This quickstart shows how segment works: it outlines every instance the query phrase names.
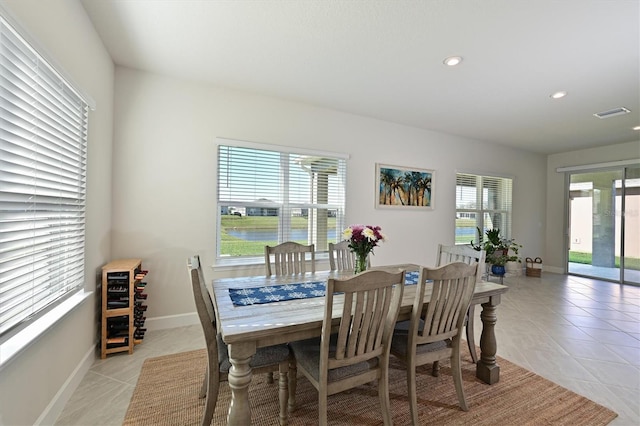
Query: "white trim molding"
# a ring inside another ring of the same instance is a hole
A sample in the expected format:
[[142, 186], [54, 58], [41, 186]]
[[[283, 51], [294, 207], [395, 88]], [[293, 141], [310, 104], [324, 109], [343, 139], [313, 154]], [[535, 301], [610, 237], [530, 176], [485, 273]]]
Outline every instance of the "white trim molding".
[[600, 169], [614, 167], [618, 167], [630, 165], [640, 164], [640, 159], [632, 159], [628, 160], [624, 160], [608, 162], [592, 164], [572, 166], [559, 167], [555, 170], [560, 173], [565, 172], [581, 171], [586, 170]]

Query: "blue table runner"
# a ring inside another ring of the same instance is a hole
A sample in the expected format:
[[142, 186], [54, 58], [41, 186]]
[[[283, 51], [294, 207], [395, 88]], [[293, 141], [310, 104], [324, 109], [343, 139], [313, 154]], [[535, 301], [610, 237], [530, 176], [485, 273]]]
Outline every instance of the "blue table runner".
[[[252, 288], [230, 288], [229, 293], [234, 306], [244, 306], [256, 304], [262, 304], [274, 302], [325, 296], [326, 285], [326, 281], [316, 281]], [[405, 285], [413, 285], [417, 284], [419, 276], [419, 271], [411, 271], [405, 273]]]

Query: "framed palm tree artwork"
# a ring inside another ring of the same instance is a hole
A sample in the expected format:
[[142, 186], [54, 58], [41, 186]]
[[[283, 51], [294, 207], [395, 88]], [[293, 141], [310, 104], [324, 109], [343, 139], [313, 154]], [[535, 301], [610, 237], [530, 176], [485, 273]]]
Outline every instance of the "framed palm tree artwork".
[[431, 170], [407, 167], [401, 167], [376, 163], [376, 208], [398, 208], [433, 209], [435, 171]]

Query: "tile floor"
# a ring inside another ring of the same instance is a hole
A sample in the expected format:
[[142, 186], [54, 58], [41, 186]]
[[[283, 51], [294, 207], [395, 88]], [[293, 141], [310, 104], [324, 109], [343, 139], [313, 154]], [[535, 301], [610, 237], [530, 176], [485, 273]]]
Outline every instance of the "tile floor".
[[[496, 328], [498, 355], [610, 408], [620, 415], [610, 424], [617, 426], [640, 425], [640, 288], [573, 276], [544, 273], [540, 279], [526, 276], [505, 278], [505, 284], [510, 287], [497, 311], [498, 317]], [[147, 358], [205, 347], [200, 326], [189, 326], [180, 328], [147, 332], [144, 343], [136, 348], [133, 355], [113, 355], [105, 360], [97, 360], [85, 377], [58, 419], [55, 425], [121, 425], [143, 361]], [[480, 338], [481, 322], [476, 309], [476, 341]]]

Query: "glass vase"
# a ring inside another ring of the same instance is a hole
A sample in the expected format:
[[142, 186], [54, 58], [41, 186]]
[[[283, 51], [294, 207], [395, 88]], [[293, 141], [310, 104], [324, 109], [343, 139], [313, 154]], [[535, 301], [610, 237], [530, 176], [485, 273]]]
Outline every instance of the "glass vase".
[[355, 256], [355, 271], [354, 269], [355, 274], [357, 274], [366, 270], [367, 268], [367, 254], [356, 253]]

